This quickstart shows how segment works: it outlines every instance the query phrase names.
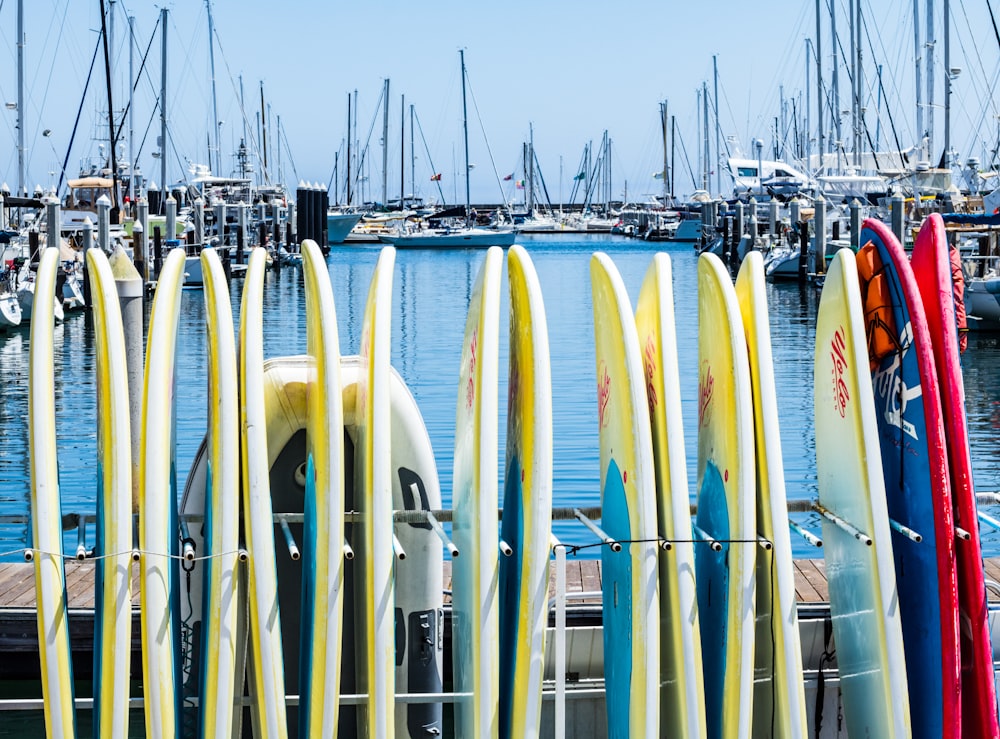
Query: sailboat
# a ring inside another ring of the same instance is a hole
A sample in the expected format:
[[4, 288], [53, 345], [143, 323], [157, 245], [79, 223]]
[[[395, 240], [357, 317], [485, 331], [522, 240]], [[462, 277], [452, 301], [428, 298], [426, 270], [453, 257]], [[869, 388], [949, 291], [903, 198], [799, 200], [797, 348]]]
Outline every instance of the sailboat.
[[469, 164], [468, 127], [466, 97], [466, 69], [464, 61], [464, 50], [460, 50], [462, 82], [464, 148], [466, 172], [466, 196], [464, 225], [456, 227], [422, 228], [412, 223], [404, 224], [395, 234], [379, 235], [380, 241], [402, 248], [465, 248], [498, 246], [505, 247], [513, 244], [517, 233], [512, 229], [493, 229], [476, 227], [474, 222], [469, 183]]

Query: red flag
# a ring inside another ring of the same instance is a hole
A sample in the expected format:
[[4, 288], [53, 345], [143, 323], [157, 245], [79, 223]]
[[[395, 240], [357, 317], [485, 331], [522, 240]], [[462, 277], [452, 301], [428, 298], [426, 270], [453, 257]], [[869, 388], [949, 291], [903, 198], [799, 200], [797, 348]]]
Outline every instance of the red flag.
[[442, 177], [442, 173], [436, 173], [438, 174], [433, 174], [430, 179], [432, 181], [441, 181]]

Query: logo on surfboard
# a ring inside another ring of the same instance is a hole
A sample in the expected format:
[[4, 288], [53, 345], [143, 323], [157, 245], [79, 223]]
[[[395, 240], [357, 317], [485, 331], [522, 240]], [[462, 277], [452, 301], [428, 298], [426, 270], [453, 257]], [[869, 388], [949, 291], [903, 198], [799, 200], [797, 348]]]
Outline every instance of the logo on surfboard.
[[598, 397], [599, 427], [604, 428], [607, 424], [607, 409], [609, 404], [611, 391], [611, 380], [605, 363], [602, 359], [598, 371]]
[[704, 427], [710, 419], [710, 413], [714, 391], [714, 378], [711, 367], [708, 361], [704, 360], [702, 363], [702, 369], [699, 379], [699, 427]]
[[845, 330], [840, 325], [835, 333], [831, 343], [831, 352], [834, 400], [841, 419], [845, 417], [847, 404], [850, 400], [850, 396], [844, 376], [847, 366], [847, 361], [845, 352], [846, 346]]
[[908, 322], [901, 331], [898, 342], [900, 349], [891, 355], [891, 361], [882, 365], [872, 376], [873, 388], [876, 400], [882, 402], [882, 412], [887, 424], [900, 429], [906, 435], [916, 440], [918, 436], [916, 426], [905, 418], [908, 402], [921, 397], [922, 391], [918, 378], [915, 386], [908, 386], [902, 375], [903, 362], [913, 345], [912, 325]]
[[473, 332], [470, 342], [470, 355], [468, 372], [467, 391], [467, 408], [471, 408], [475, 399], [475, 373], [477, 361], [478, 329]]
[[644, 350], [644, 369], [646, 385], [646, 393], [649, 411], [651, 417], [653, 416], [658, 402], [654, 381], [654, 377], [656, 369], [656, 359], [657, 349], [654, 337], [651, 333], [647, 338]]

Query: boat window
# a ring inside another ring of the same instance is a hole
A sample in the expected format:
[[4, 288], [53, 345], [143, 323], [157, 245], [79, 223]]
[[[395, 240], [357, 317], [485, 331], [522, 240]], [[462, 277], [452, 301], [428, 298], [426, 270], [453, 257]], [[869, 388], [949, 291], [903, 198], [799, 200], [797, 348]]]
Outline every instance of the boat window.
[[757, 177], [757, 169], [754, 167], [738, 167], [738, 176], [743, 177]]

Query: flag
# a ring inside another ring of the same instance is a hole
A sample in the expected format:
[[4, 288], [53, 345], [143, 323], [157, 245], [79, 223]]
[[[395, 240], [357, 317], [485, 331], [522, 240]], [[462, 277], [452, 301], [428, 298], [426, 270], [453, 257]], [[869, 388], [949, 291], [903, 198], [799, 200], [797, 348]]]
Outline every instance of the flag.
[[580, 173], [572, 179], [575, 181], [580, 181], [585, 179], [586, 177], [586, 172], [580, 172]]
[[524, 189], [525, 185], [525, 184], [524, 180], [517, 180], [515, 183], [516, 188], [519, 189]]
[[503, 181], [509, 181], [513, 179], [513, 173], [511, 173], [503, 178]]
[[441, 181], [442, 177], [442, 173], [435, 173], [437, 174], [433, 174], [430, 178], [431, 181]]

